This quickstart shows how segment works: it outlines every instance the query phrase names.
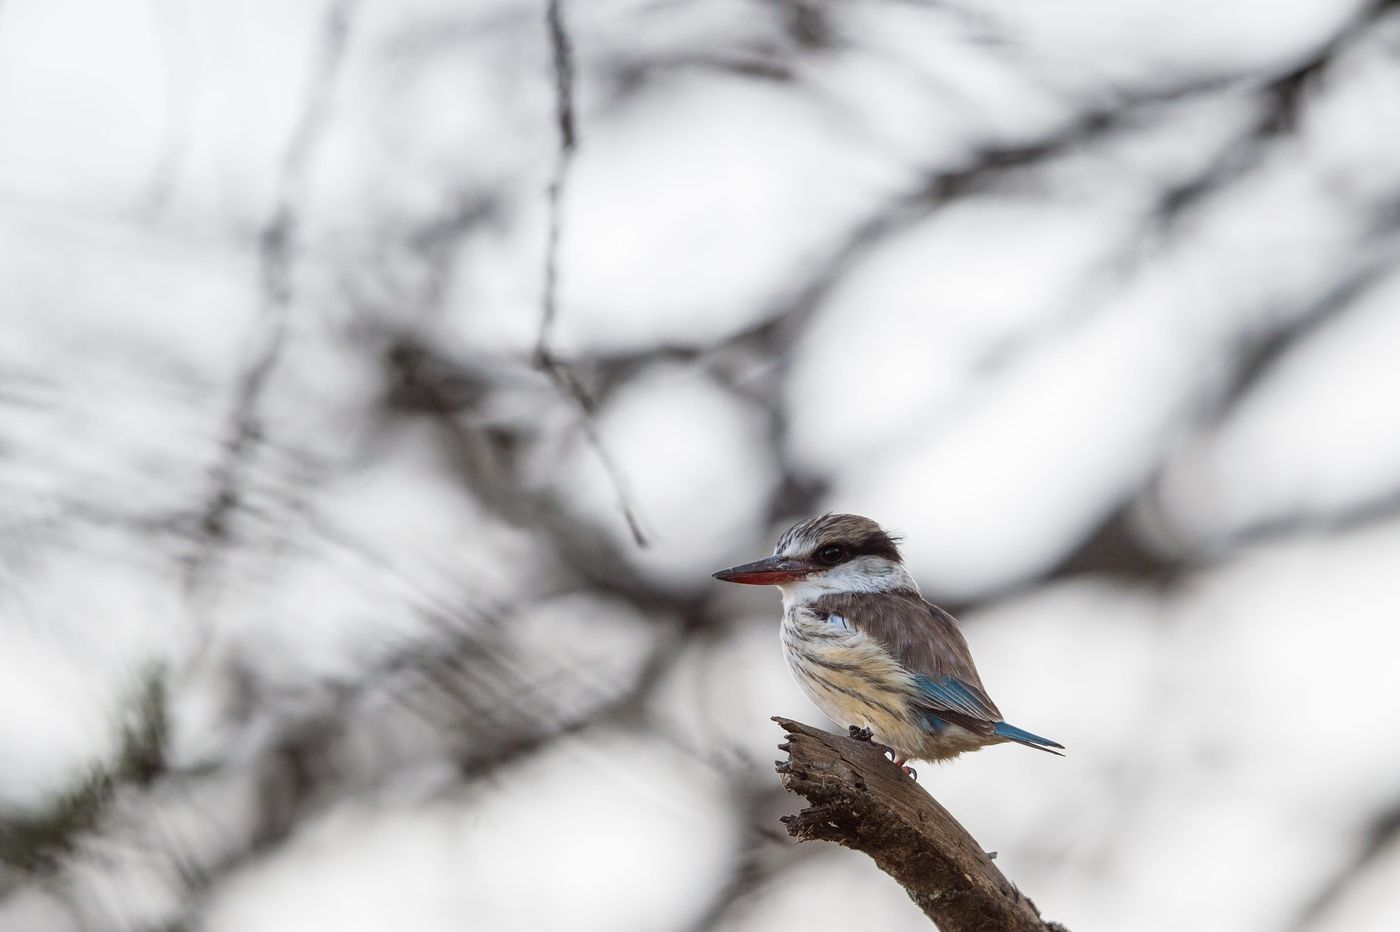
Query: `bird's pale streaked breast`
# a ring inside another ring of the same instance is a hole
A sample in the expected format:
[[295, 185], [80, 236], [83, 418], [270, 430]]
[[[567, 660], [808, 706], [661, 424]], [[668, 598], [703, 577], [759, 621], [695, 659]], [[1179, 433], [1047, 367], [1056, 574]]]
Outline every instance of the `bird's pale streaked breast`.
[[909, 699], [913, 686], [910, 675], [874, 640], [854, 629], [840, 615], [822, 616], [799, 604], [786, 611], [779, 634], [790, 673], [804, 692], [823, 713], [838, 723], [868, 726], [881, 743], [911, 754], [927, 740], [927, 734], [908, 716]]

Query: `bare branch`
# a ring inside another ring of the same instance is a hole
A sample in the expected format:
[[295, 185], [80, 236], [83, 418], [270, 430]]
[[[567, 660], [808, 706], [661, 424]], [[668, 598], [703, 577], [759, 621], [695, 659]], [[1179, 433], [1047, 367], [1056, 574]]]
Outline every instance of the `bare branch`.
[[229, 536], [229, 521], [239, 504], [248, 467], [262, 439], [261, 399], [285, 348], [293, 299], [292, 279], [301, 194], [313, 150], [321, 138], [329, 115], [331, 97], [347, 45], [354, 0], [339, 0], [328, 10], [319, 42], [319, 63], [282, 161], [276, 200], [258, 239], [262, 300], [262, 318], [251, 363], [239, 380], [227, 431], [224, 456], [214, 470], [212, 489], [200, 519], [201, 546], [192, 559], [186, 575], [186, 585], [195, 588], [215, 547]]
[[574, 64], [572, 46], [563, 20], [562, 0], [547, 0], [546, 23], [550, 42], [555, 98], [555, 115], [558, 134], [558, 151], [553, 175], [548, 188], [548, 206], [549, 218], [545, 260], [541, 321], [535, 352], [536, 359], [542, 364], [548, 359], [553, 326], [557, 315], [558, 270], [557, 261], [561, 229], [561, 202], [570, 164], [577, 145], [577, 136], [573, 105]]
[[547, 197], [548, 217], [541, 318], [534, 356], [536, 365], [550, 377], [562, 394], [572, 399], [579, 410], [586, 438], [599, 458], [613, 488], [620, 509], [636, 546], [647, 547], [648, 543], [620, 470], [603, 444], [594, 415], [592, 399], [566, 363], [553, 355], [551, 348], [552, 329], [557, 316], [558, 255], [562, 229], [562, 199], [570, 165], [578, 140], [573, 102], [574, 68], [572, 47], [562, 13], [562, 0], [547, 0], [546, 23], [550, 42], [559, 150]]
[[782, 818], [790, 835], [801, 841], [820, 839], [864, 852], [905, 888], [907, 894], [943, 932], [1065, 932], [1064, 927], [1042, 919], [1034, 905], [1001, 873], [981, 847], [945, 809], [883, 756], [872, 743], [839, 737], [781, 717], [773, 717], [789, 734], [781, 748], [789, 751], [789, 760], [776, 764], [785, 790], [805, 797], [812, 804], [798, 813]]
[[1304, 932], [1321, 924], [1360, 878], [1366, 875], [1400, 840], [1400, 802], [1396, 802], [1379, 813], [1373, 820], [1361, 844], [1351, 857], [1345, 859], [1289, 925], [1286, 932]]

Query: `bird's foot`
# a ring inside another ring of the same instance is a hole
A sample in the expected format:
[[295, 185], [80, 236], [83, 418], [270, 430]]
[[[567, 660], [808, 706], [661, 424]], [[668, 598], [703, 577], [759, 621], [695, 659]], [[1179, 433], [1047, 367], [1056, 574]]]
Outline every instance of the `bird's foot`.
[[897, 758], [892, 755], [891, 759], [895, 765], [899, 767], [904, 774], [917, 782], [917, 772], [914, 768], [907, 766], [905, 762], [908, 758]]
[[852, 725], [848, 727], [848, 736], [855, 740], [871, 742], [872, 746], [879, 750], [891, 760], [895, 760], [897, 755], [891, 747], [879, 743], [873, 740], [873, 731], [868, 727], [859, 727]]

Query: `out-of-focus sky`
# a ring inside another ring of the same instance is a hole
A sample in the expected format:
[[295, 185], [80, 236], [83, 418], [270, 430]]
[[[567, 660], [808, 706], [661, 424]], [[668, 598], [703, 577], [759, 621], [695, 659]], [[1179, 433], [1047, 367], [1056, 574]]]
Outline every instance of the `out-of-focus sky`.
[[[863, 513], [904, 534], [906, 559], [928, 597], [959, 613], [988, 689], [1011, 720], [1069, 746], [1064, 760], [1002, 746], [919, 774], [1048, 917], [1074, 930], [1360, 932], [1400, 928], [1400, 680], [1400, 116], [1400, 13], [1391, 2], [843, 2], [839, 0], [561, 0], [554, 34], [543, 1], [107, 2], [0, 0], [0, 931], [442, 929], [676, 932], [929, 927], [902, 892], [858, 853], [788, 843], [776, 817], [797, 807], [772, 776], [777, 714], [824, 723], [787, 678], [776, 637], [777, 593], [716, 585], [710, 571], [764, 555], [787, 524], [827, 509]], [[561, 147], [561, 108], [576, 140]]]

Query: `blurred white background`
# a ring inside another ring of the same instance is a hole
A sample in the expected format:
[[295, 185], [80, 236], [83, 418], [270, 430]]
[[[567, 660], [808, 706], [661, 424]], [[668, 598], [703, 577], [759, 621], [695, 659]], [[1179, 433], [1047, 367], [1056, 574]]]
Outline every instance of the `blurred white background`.
[[[1012, 720], [1069, 746], [1065, 760], [1001, 747], [919, 775], [1045, 914], [1074, 930], [1360, 932], [1400, 928], [1400, 321], [1400, 18], [1396, 3], [1329, 0], [1169, 3], [840, 0], [562, 0], [554, 35], [542, 0], [243, 2], [0, 0], [0, 930], [7, 932], [455, 929], [674, 932], [929, 927], [900, 889], [857, 853], [787, 842], [776, 817], [799, 806], [776, 785], [776, 713], [823, 723], [786, 677], [777, 642], [777, 593], [715, 585], [711, 570], [762, 556], [788, 523], [827, 509], [863, 513], [898, 531], [925, 594], [959, 614], [989, 689]], [[577, 145], [561, 147], [561, 109]]]

